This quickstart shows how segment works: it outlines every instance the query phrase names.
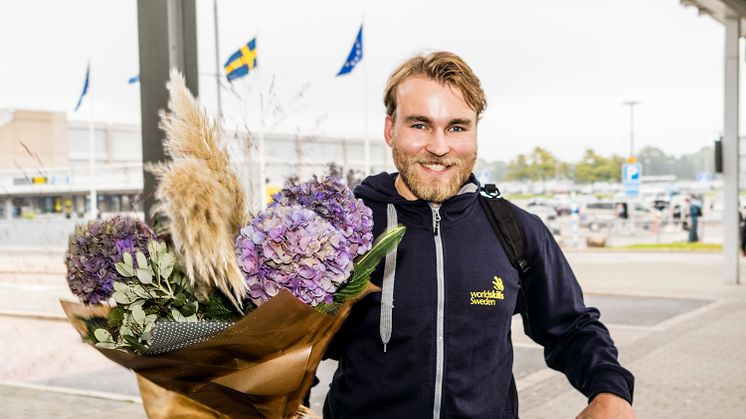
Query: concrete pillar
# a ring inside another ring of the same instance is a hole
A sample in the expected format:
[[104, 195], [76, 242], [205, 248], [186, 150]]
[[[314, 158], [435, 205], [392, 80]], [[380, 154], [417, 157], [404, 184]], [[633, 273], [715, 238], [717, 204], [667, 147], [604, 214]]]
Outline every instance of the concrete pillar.
[[[167, 108], [168, 93], [165, 87], [171, 68], [176, 68], [184, 74], [186, 85], [195, 97], [198, 97], [197, 34], [196, 23], [196, 0], [138, 0], [138, 20], [142, 143], [143, 163], [160, 162], [166, 160], [162, 143], [165, 133], [158, 127], [159, 119], [158, 112]], [[142, 199], [146, 221], [150, 222], [150, 210], [155, 202], [154, 192], [158, 183], [150, 172], [145, 171]]]
[[722, 223], [724, 237], [723, 248], [723, 272], [725, 283], [739, 284], [739, 232], [738, 207], [739, 183], [739, 57], [740, 20], [738, 16], [732, 16], [725, 19], [725, 43], [724, 114], [723, 169], [724, 183], [723, 187], [724, 201], [724, 211]]
[[4, 218], [8, 220], [12, 219], [13, 211], [13, 201], [11, 196], [7, 196], [5, 199], [5, 203], [4, 207], [5, 211]]

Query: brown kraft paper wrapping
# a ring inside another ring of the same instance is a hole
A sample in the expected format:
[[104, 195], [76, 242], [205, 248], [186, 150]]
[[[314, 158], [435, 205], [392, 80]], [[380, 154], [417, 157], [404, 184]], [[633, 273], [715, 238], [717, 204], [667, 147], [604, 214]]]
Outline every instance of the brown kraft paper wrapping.
[[[114, 349], [96, 348], [102, 354], [117, 363], [136, 372], [146, 413], [151, 418], [197, 417], [202, 418], [291, 418], [296, 416], [302, 399], [310, 389], [316, 370], [327, 347], [347, 316], [355, 300], [347, 301], [334, 316], [323, 314], [302, 302], [286, 290], [281, 290], [278, 294], [260, 307], [249, 313], [227, 329], [207, 340], [179, 350], [159, 355], [145, 356]], [[88, 334], [83, 318], [106, 317], [109, 308], [105, 306], [89, 306], [82, 303], [60, 301], [71, 323], [83, 337]], [[371, 292], [380, 291], [370, 283], [359, 299]]]

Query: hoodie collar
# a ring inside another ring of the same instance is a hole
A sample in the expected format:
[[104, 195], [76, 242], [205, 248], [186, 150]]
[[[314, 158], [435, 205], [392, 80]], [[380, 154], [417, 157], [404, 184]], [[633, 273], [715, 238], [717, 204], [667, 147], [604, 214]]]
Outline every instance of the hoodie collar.
[[[432, 210], [429, 203], [420, 199], [410, 201], [401, 196], [395, 188], [394, 181], [399, 174], [382, 172], [368, 177], [354, 191], [356, 196], [367, 201], [389, 204], [394, 204], [404, 219], [414, 217], [421, 220], [426, 226], [430, 226], [432, 222]], [[473, 173], [463, 185], [457, 194], [442, 203], [439, 208], [440, 214], [445, 223], [458, 218], [464, 215], [471, 206], [477, 203], [476, 201], [480, 185]]]

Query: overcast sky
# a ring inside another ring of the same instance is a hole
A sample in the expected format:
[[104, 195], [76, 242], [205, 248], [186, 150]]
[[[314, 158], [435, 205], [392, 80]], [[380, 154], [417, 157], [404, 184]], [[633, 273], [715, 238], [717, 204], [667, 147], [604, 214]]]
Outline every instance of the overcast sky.
[[[364, 136], [366, 129], [373, 141], [382, 141], [384, 110], [381, 97], [388, 73], [399, 63], [415, 52], [448, 49], [464, 57], [481, 79], [488, 98], [488, 107], [479, 126], [480, 157], [490, 160], [508, 160], [539, 145], [567, 160], [576, 161], [589, 146], [602, 153], [626, 155], [629, 149], [629, 111], [621, 102], [634, 99], [643, 103], [636, 109], [636, 147], [653, 145], [675, 154], [690, 153], [712, 142], [722, 130], [724, 28], [718, 22], [680, 5], [679, 0], [367, 1], [261, 1], [219, 0], [220, 63], [254, 36], [258, 36], [259, 71], [233, 83], [240, 99], [226, 91], [223, 110], [229, 122], [244, 119], [258, 129], [259, 92], [267, 92], [274, 78], [277, 103], [293, 111], [283, 120], [268, 112], [266, 118], [276, 131]], [[83, 1], [0, 1], [0, 107], [63, 111], [72, 119], [88, 119], [92, 109], [95, 120], [139, 123], [139, 84], [127, 85], [127, 80], [138, 73], [136, 1], [132, 0]], [[211, 112], [216, 110], [213, 2], [198, 0], [200, 99]], [[349, 76], [335, 78], [364, 20], [364, 59]], [[91, 90], [79, 112], [73, 114], [89, 58], [91, 62]]]

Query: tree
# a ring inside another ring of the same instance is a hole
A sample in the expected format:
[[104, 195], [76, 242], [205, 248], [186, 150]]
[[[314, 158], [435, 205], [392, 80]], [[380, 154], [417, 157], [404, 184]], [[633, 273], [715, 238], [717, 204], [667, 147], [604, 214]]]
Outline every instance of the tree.
[[508, 180], [527, 180], [531, 179], [531, 171], [525, 155], [521, 154], [513, 160], [508, 164], [507, 171], [505, 178]]
[[613, 155], [608, 158], [598, 155], [593, 149], [587, 149], [582, 159], [575, 167], [575, 180], [578, 182], [585, 182], [590, 183], [600, 181], [619, 181], [621, 177], [621, 168], [624, 160], [621, 156]]

